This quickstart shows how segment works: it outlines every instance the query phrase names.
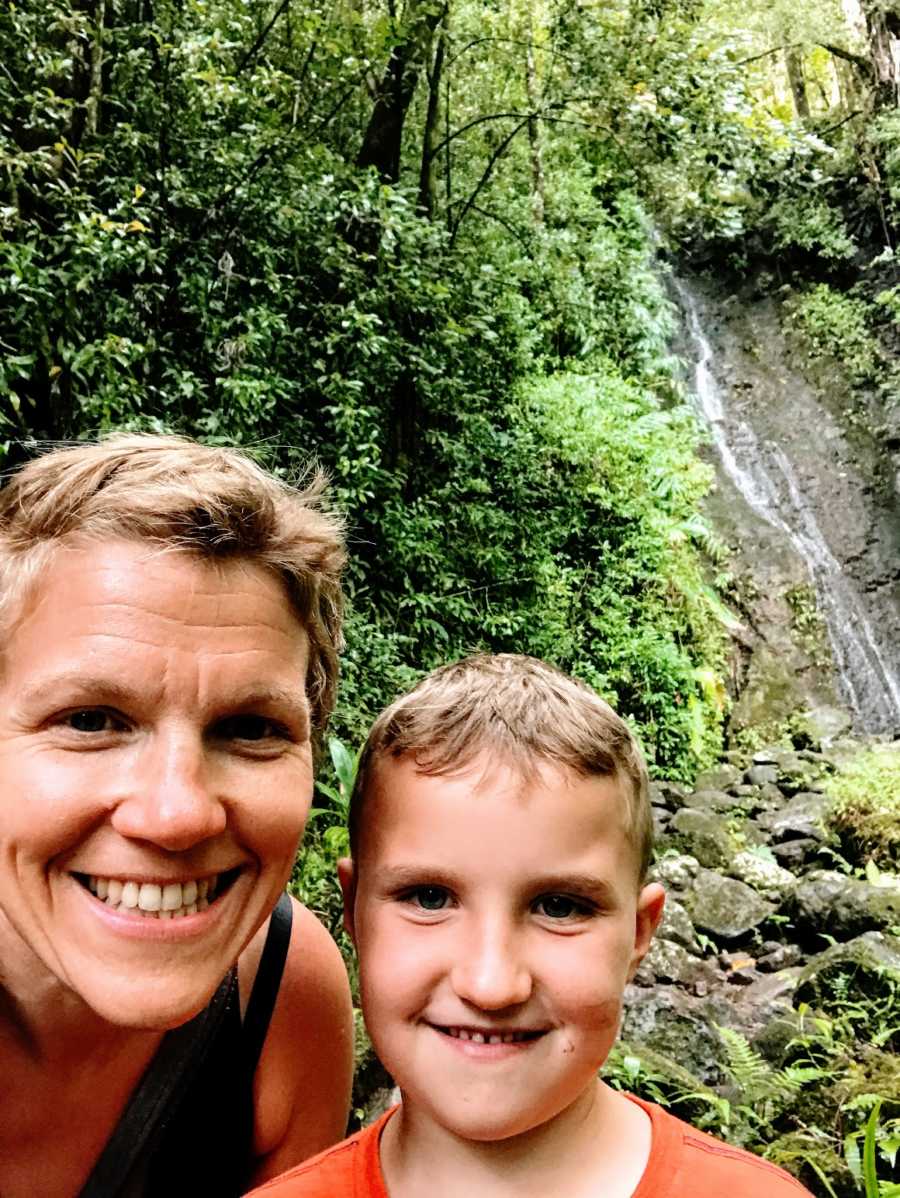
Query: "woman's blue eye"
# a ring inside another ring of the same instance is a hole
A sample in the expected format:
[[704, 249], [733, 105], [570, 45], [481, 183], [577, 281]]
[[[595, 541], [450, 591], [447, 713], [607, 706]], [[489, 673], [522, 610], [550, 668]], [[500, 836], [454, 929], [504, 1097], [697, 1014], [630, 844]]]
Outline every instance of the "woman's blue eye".
[[585, 904], [573, 898], [563, 895], [546, 895], [540, 897], [535, 903], [535, 908], [539, 913], [553, 920], [563, 920], [585, 914], [586, 910]]
[[443, 909], [449, 904], [449, 894], [444, 888], [435, 886], [428, 886], [418, 888], [406, 897], [423, 911], [438, 911]]
[[238, 715], [221, 720], [218, 724], [216, 730], [219, 737], [226, 740], [260, 741], [268, 739], [284, 738], [285, 734], [284, 728], [276, 722], [265, 717], [253, 715]]
[[122, 727], [121, 722], [116, 720], [107, 712], [101, 709], [85, 709], [70, 713], [65, 719], [68, 724], [73, 730], [84, 733], [97, 733], [116, 730]]

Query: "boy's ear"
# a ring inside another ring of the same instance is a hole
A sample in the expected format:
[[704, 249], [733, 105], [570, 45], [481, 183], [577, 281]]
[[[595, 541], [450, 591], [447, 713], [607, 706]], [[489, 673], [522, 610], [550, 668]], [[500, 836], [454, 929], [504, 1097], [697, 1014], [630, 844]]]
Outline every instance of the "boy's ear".
[[339, 860], [337, 864], [338, 877], [343, 897], [343, 927], [355, 945], [356, 941], [354, 911], [356, 892], [356, 874], [353, 859], [346, 857]]
[[643, 887], [638, 897], [635, 919], [635, 934], [634, 949], [628, 975], [630, 981], [633, 977], [650, 946], [654, 934], [662, 918], [665, 904], [665, 891], [659, 883], [650, 883]]

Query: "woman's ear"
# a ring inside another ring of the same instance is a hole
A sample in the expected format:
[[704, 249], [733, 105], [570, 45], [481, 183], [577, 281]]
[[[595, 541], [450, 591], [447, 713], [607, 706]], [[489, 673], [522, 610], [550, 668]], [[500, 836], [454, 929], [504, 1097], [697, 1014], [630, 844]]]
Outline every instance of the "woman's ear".
[[338, 877], [343, 897], [343, 926], [354, 945], [356, 944], [354, 911], [356, 890], [356, 876], [353, 858], [346, 857], [339, 860], [337, 864]]

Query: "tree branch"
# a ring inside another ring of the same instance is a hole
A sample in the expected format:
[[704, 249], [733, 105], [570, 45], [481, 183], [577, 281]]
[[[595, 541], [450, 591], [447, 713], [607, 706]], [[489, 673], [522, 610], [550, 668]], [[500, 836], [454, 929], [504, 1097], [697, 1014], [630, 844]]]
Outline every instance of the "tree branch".
[[737, 61], [734, 65], [739, 66], [746, 65], [788, 50], [801, 48], [805, 43], [799, 42], [780, 45], [773, 47], [762, 52]]
[[522, 129], [526, 128], [534, 114], [530, 114], [521, 120], [493, 152], [483, 173], [475, 188], [466, 201], [453, 225], [449, 243], [452, 249], [462, 221], [475, 203], [480, 192], [489, 180], [495, 166], [515, 137]]
[[862, 115], [863, 110], [857, 109], [852, 112], [834, 125], [830, 126], [823, 130], [817, 132], [818, 137], [823, 137], [834, 132], [856, 117]]
[[281, 3], [268, 23], [261, 32], [254, 43], [241, 60], [235, 70], [235, 75], [239, 75], [256, 55], [262, 47], [272, 29], [281, 15], [288, 7], [290, 0], [281, 0]]
[[826, 50], [834, 56], [841, 59], [849, 62], [857, 66], [865, 73], [869, 75], [873, 74], [872, 64], [866, 58], [829, 43], [816, 42], [815, 44]]

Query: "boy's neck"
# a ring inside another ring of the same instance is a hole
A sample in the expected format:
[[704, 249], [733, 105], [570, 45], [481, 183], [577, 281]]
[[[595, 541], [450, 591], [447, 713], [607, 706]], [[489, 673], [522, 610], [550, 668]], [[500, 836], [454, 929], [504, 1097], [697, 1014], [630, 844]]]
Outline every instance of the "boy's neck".
[[632, 1198], [650, 1156], [651, 1128], [649, 1117], [640, 1107], [599, 1081], [554, 1119], [510, 1140], [486, 1142], [462, 1139], [435, 1123], [429, 1115], [406, 1103], [387, 1124], [380, 1144], [381, 1165], [390, 1198], [460, 1198], [476, 1194], [481, 1198], [546, 1198], [546, 1194], [564, 1194], [569, 1198]]

